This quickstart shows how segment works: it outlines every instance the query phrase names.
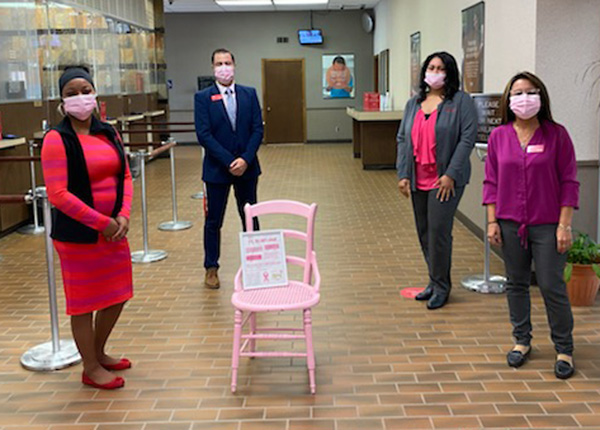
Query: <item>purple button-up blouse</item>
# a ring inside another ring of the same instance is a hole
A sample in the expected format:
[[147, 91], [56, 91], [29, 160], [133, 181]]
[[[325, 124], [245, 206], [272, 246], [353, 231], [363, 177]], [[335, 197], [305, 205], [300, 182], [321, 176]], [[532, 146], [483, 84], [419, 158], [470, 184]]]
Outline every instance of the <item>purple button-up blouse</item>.
[[498, 127], [489, 136], [487, 158], [485, 164], [485, 175], [483, 191], [483, 204], [496, 204], [496, 217], [520, 223], [519, 235], [524, 241], [526, 237], [526, 227], [532, 225], [559, 223], [561, 207], [571, 207], [578, 208], [579, 194], [579, 187], [573, 143], [564, 127], [545, 120], [536, 131], [526, 148], [522, 149], [512, 122]]

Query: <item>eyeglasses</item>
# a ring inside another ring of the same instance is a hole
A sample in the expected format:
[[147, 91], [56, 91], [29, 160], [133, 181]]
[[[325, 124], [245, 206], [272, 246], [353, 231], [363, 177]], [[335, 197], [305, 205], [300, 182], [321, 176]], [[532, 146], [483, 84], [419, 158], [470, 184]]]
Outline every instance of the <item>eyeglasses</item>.
[[510, 95], [513, 96], [519, 96], [524, 94], [531, 95], [537, 95], [540, 93], [540, 89], [538, 88], [531, 88], [533, 89], [524, 90], [518, 90], [510, 91]]

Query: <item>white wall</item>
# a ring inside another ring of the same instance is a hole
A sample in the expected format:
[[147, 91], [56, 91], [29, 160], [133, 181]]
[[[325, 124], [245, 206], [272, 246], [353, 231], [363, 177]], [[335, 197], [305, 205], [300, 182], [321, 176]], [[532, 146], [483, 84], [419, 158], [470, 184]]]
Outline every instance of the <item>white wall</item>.
[[551, 99], [553, 115], [557, 121], [566, 126], [574, 142], [578, 160], [598, 160], [600, 128], [600, 113], [599, 109], [600, 95], [599, 87], [592, 91], [593, 78], [600, 78], [600, 66], [590, 70], [589, 76], [584, 79], [585, 72], [594, 61], [600, 61], [600, 0], [579, 0], [572, 2], [561, 0], [538, 0], [537, 23], [536, 72], [547, 85]]

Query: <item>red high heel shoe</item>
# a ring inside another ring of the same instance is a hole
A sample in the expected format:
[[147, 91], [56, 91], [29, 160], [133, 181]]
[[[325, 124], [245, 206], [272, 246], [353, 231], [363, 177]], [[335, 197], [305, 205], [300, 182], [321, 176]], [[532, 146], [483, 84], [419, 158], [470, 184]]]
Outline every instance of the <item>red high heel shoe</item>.
[[95, 382], [84, 373], [83, 371], [82, 376], [82, 382], [84, 385], [88, 385], [95, 388], [109, 390], [117, 389], [122, 388], [125, 384], [125, 380], [121, 377], [115, 377], [111, 382], [104, 384], [99, 384]]
[[102, 364], [102, 368], [103, 367], [108, 370], [115, 371], [125, 370], [131, 368], [132, 364], [130, 360], [126, 358], [122, 358], [118, 363], [112, 364]]

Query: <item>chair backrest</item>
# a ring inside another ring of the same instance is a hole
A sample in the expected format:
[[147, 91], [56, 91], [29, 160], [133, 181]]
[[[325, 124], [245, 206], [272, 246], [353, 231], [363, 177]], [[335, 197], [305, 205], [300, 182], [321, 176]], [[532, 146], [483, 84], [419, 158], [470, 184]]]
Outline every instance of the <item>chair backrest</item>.
[[311, 280], [311, 265], [314, 243], [314, 225], [317, 208], [316, 202], [310, 205], [296, 201], [286, 200], [271, 200], [252, 205], [248, 204], [244, 207], [247, 231], [253, 232], [253, 218], [265, 215], [293, 215], [302, 217], [306, 219], [306, 232], [303, 232], [295, 230], [283, 229], [284, 235], [286, 237], [303, 240], [306, 244], [304, 260], [303, 282], [309, 284]]

